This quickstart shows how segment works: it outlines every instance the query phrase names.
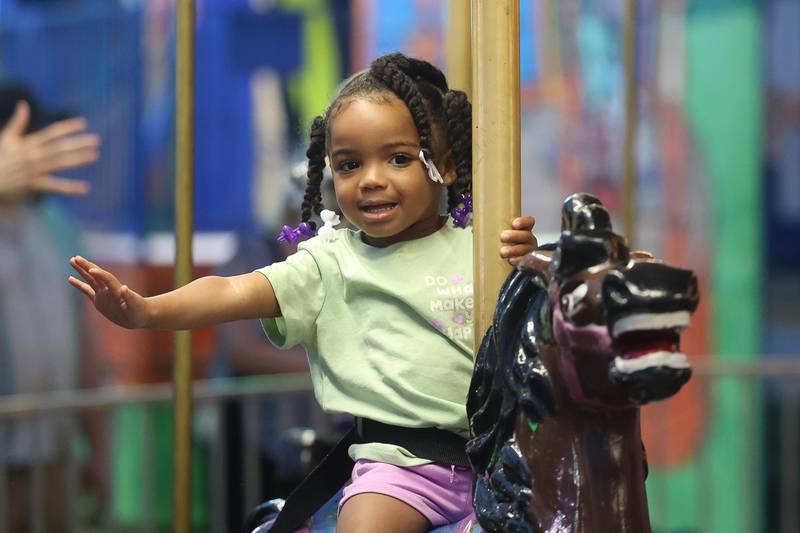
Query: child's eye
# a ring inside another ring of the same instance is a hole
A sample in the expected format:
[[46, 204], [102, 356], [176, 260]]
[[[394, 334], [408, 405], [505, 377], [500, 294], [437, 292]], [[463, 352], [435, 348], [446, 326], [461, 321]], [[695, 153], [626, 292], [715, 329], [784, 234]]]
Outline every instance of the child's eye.
[[347, 160], [342, 162], [337, 165], [337, 170], [344, 172], [348, 172], [357, 169], [359, 165], [357, 161], [351, 160]]
[[399, 166], [407, 166], [411, 161], [411, 157], [405, 154], [394, 154], [390, 160], [391, 164]]

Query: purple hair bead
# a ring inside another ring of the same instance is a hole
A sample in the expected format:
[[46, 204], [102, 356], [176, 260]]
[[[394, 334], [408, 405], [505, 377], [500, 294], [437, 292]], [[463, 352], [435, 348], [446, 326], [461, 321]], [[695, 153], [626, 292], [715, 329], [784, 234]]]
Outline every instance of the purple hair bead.
[[287, 243], [294, 245], [299, 241], [301, 237], [310, 237], [315, 234], [314, 227], [308, 222], [301, 222], [297, 228], [293, 228], [287, 225], [283, 226], [277, 238], [277, 242], [282, 244]]
[[472, 197], [468, 192], [460, 195], [460, 207], [453, 208], [450, 213], [456, 226], [462, 228], [466, 228], [470, 221], [472, 210]]
[[299, 224], [297, 229], [300, 235], [307, 237], [313, 237], [315, 234], [315, 230], [312, 224], [308, 222], [303, 222]]
[[299, 238], [299, 231], [287, 225], [284, 225], [281, 230], [277, 238], [277, 242], [283, 244], [288, 243], [293, 245], [296, 244]]

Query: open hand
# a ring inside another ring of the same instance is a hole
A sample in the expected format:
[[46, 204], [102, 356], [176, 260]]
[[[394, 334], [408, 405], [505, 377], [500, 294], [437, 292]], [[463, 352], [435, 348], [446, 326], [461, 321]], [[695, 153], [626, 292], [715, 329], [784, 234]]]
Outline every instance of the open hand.
[[522, 258], [537, 248], [538, 242], [532, 231], [535, 224], [535, 219], [531, 216], [516, 217], [512, 222], [512, 229], [503, 231], [500, 236], [501, 245], [500, 250], [500, 256], [508, 261], [512, 266], [516, 266]]
[[81, 167], [95, 162], [99, 156], [100, 137], [94, 134], [85, 133], [87, 125], [83, 118], [73, 118], [54, 123], [34, 133], [26, 134], [31, 109], [26, 102], [19, 102], [14, 113], [0, 133], [0, 199], [17, 198], [34, 193], [49, 193], [72, 196], [88, 194], [89, 184], [81, 180], [58, 178], [54, 173]]
[[68, 282], [82, 292], [93, 304], [97, 310], [114, 323], [129, 329], [145, 327], [148, 319], [148, 308], [146, 299], [119, 282], [115, 276], [82, 257], [77, 256], [70, 259], [70, 264], [77, 272], [84, 281], [78, 279], [70, 275]]

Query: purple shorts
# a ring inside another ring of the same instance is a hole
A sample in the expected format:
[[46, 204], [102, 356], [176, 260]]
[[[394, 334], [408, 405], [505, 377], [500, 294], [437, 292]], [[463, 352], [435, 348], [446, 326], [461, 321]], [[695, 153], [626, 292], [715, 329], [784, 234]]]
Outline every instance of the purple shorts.
[[344, 488], [339, 508], [352, 496], [363, 493], [376, 493], [391, 496], [409, 505], [426, 517], [434, 528], [459, 521], [473, 512], [472, 494], [474, 475], [470, 468], [435, 463], [412, 467], [400, 467], [385, 463], [363, 460], [358, 460], [353, 468], [351, 480]]

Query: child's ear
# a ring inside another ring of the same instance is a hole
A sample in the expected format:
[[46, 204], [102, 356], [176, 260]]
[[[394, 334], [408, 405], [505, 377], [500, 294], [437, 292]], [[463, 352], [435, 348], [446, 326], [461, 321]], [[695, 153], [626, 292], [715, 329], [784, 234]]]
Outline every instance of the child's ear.
[[452, 151], [448, 150], [442, 158], [443, 163], [440, 168], [441, 168], [445, 171], [442, 174], [444, 183], [442, 184], [446, 187], [448, 187], [454, 183], [457, 177], [456, 171], [455, 162], [451, 156]]
[[456, 173], [454, 167], [451, 171], [448, 167], [448, 169], [443, 176], [443, 186], [448, 187], [452, 185], [456, 180]]

